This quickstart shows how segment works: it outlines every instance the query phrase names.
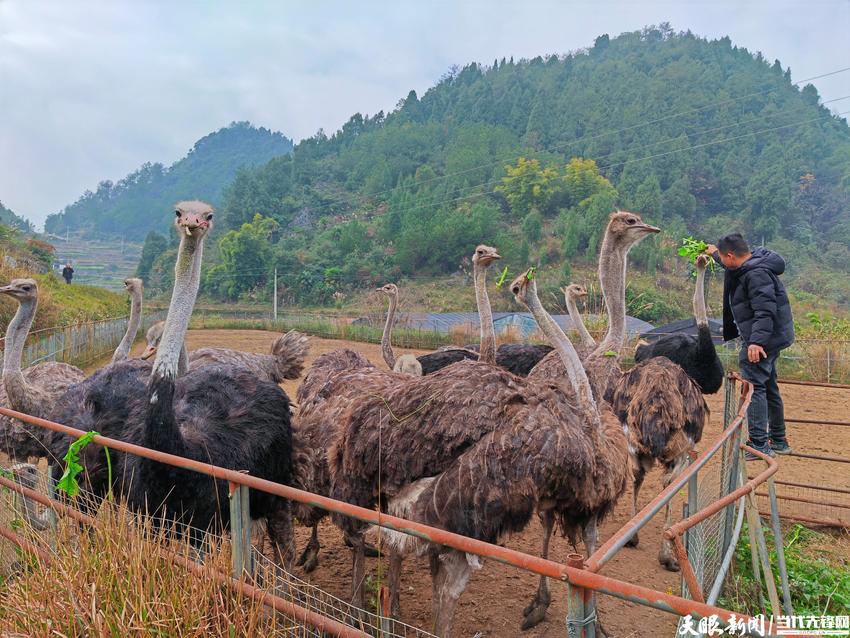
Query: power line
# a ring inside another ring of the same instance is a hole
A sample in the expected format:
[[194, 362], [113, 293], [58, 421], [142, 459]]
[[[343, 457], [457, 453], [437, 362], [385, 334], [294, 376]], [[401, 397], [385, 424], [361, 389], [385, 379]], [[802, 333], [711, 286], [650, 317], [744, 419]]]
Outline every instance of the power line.
[[[631, 131], [686, 115], [697, 113], [780, 90], [785, 87], [772, 87], [740, 96], [670, 114], [615, 130], [589, 135], [585, 135], [566, 142], [562, 142], [545, 149], [537, 150], [530, 150], [520, 155], [513, 154], [504, 156], [491, 162], [435, 177], [417, 182], [417, 186], [448, 179], [498, 165], [506, 161], [513, 161], [525, 155], [547, 153], [567, 148], [580, 142], [586, 142], [614, 135]], [[365, 194], [350, 194], [363, 200], [398, 191], [409, 187], [401, 185]], [[836, 75], [850, 71], [850, 66], [793, 82], [792, 86]], [[346, 204], [346, 198], [323, 202], [321, 206], [316, 206], [318, 210], [326, 209], [335, 204]]]

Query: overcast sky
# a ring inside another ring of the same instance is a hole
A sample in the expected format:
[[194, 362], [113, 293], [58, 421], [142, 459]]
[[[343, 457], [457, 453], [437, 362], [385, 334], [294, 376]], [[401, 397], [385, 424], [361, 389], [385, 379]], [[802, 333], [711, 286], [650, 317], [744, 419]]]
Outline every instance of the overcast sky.
[[[235, 120], [248, 120], [299, 140], [321, 128], [333, 132], [355, 112], [369, 114], [390, 109], [412, 88], [421, 95], [452, 65], [566, 52], [590, 45], [599, 33], [617, 34], [662, 22], [712, 38], [729, 34], [733, 42], [791, 67], [794, 81], [850, 66], [850, 0], [663, 2], [536, 2], [529, 0], [506, 2], [295, 1], [281, 2], [161, 2], [0, 0], [0, 202], [41, 226], [46, 215], [58, 211], [103, 179], [118, 180], [146, 161], [175, 162], [198, 138]], [[814, 82], [825, 99], [850, 94], [850, 72]]]

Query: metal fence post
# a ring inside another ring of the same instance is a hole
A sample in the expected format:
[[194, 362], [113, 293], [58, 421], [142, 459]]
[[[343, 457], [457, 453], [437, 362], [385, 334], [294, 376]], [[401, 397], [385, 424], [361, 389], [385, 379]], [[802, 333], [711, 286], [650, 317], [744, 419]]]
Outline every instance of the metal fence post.
[[[690, 477], [688, 481], [688, 515], [696, 513], [699, 509], [698, 484], [698, 472], [694, 472]], [[697, 528], [702, 522], [687, 532], [686, 548], [689, 560], [696, 559], [697, 555], [696, 548], [697, 543], [696, 534]], [[698, 564], [694, 570], [699, 586], [702, 587], [702, 565]], [[693, 591], [690, 595], [693, 596]]]
[[[568, 582], [567, 586], [568, 592], [568, 609], [566, 621], [567, 629], [567, 636], [570, 638], [587, 638], [587, 634], [584, 623], [585, 622], [584, 589]], [[584, 558], [579, 554], [568, 554], [568, 566], [581, 569], [584, 565]]]
[[233, 577], [240, 580], [245, 573], [253, 574], [250, 537], [251, 527], [251, 521], [249, 513], [249, 489], [234, 482], [229, 482], [229, 498]]
[[772, 476], [767, 479], [771, 510], [771, 520], [778, 565], [780, 576], [785, 614], [789, 616], [793, 615], [793, 609], [791, 600], [787, 569], [784, 552], [784, 543], [781, 531], [779, 513], [774, 480]]

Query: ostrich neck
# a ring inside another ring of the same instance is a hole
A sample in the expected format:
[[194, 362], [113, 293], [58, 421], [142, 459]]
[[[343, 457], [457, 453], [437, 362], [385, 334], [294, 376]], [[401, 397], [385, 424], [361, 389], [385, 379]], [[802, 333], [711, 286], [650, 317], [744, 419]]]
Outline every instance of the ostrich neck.
[[706, 268], [697, 268], [697, 278], [693, 302], [694, 314], [697, 326], [708, 326], [708, 321], [705, 300], [705, 289], [704, 291]]
[[384, 360], [388, 367], [392, 370], [395, 365], [395, 357], [391, 343], [391, 335], [397, 304], [397, 296], [392, 293], [389, 297], [389, 306], [383, 333], [381, 343], [382, 353]]
[[480, 348], [479, 361], [496, 365], [496, 349], [495, 330], [493, 322], [492, 312], [486, 287], [486, 275], [487, 267], [474, 263], [473, 268], [473, 274], [476, 298], [478, 308], [480, 328]]
[[604, 297], [609, 323], [606, 335], [600, 345], [596, 348], [595, 353], [604, 353], [610, 351], [619, 353], [624, 344], [626, 335], [625, 322], [626, 309], [625, 288], [628, 249], [616, 248], [611, 246], [607, 234], [602, 246], [599, 263], [599, 275], [600, 283]]
[[199, 287], [203, 245], [202, 239], [182, 235], [175, 268], [175, 283], [161, 341], [157, 351], [148, 391], [149, 409], [145, 435], [147, 447], [164, 451], [177, 451], [182, 447], [183, 441], [175, 419], [173, 402], [175, 379], [178, 374], [180, 355]]
[[36, 312], [37, 300], [33, 299], [28, 299], [21, 302], [15, 315], [8, 326], [5, 341], [2, 378], [11, 408], [32, 414], [32, 409], [27, 399], [29, 395], [28, 388], [21, 368], [23, 349]]
[[578, 311], [574, 296], [568, 292], [565, 296], [566, 303], [573, 327], [575, 328], [579, 335], [582, 345], [587, 348], [591, 348], [596, 346], [596, 342], [585, 326], [582, 315]]
[[528, 307], [548, 341], [556, 350], [564, 365], [571, 386], [575, 389], [576, 395], [583, 409], [588, 410], [598, 418], [598, 411], [587, 375], [574, 347], [561, 329], [544, 308], [534, 290], [529, 296]]
[[141, 323], [142, 305], [142, 294], [138, 291], [134, 291], [131, 297], [131, 310], [127, 330], [120, 343], [116, 349], [112, 359], [112, 363], [128, 359], [131, 346], [135, 339]]

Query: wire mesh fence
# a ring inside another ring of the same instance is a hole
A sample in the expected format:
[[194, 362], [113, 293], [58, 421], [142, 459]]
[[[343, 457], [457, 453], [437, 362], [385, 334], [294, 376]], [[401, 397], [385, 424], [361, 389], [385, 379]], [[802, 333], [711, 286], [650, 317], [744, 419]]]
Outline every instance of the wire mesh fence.
[[[126, 332], [128, 317], [114, 318], [69, 325], [61, 327], [47, 328], [30, 333], [22, 355], [22, 368], [48, 361], [63, 362], [82, 367], [86, 366], [114, 351]], [[154, 323], [165, 318], [166, 311], [159, 310], [143, 315], [141, 329], [142, 333]], [[0, 352], [3, 348], [4, 340], [0, 340]]]

